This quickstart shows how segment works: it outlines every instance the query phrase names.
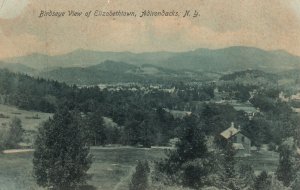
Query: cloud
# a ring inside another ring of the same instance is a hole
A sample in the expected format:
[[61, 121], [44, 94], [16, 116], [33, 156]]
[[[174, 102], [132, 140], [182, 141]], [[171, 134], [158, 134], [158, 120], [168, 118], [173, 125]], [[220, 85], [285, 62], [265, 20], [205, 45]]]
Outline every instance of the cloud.
[[[28, 0], [26, 7], [17, 11], [19, 15], [9, 18], [0, 17], [0, 42], [13, 42], [14, 46], [9, 44], [10, 50], [2, 53], [0, 57], [6, 57], [27, 54], [33, 52], [39, 52], [51, 54], [62, 54], [80, 48], [104, 51], [132, 51], [136, 52], [151, 51], [184, 51], [199, 48], [217, 48], [238, 45], [253, 46], [266, 49], [284, 49], [292, 53], [300, 55], [300, 39], [299, 4], [294, 0], [283, 1], [279, 0], [253, 0], [249, 1], [241, 0], [229, 0], [225, 1], [213, 0], [163, 0], [142, 1], [136, 0], [110, 0], [109, 4], [107, 0], [91, 0], [87, 3], [83, 0], [72, 0], [66, 1], [54, 0], [50, 1], [38, 0]], [[118, 10], [135, 11], [139, 13], [144, 10], [150, 10], [159, 11], [163, 10], [170, 11], [174, 10], [182, 13], [186, 10], [196, 10], [200, 12], [200, 17], [196, 18], [151, 17], [139, 18], [109, 17], [73, 18], [69, 17], [59, 18], [54, 17], [38, 18], [41, 10], [66, 11], [73, 9], [81, 11], [98, 10]]]

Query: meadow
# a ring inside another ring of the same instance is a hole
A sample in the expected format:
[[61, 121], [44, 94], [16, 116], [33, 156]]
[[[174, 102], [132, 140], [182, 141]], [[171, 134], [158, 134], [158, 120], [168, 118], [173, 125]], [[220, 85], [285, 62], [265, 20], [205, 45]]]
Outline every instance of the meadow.
[[[152, 162], [160, 159], [164, 157], [164, 149], [158, 147], [149, 149], [129, 147], [93, 147], [90, 152], [94, 155], [93, 163], [88, 173], [90, 174], [91, 178], [87, 183], [99, 190], [128, 190], [128, 184], [136, 164], [138, 160], [147, 160]], [[24, 152], [26, 153], [8, 154], [0, 154], [0, 190], [37, 190], [42, 189], [37, 186], [32, 175], [32, 152]], [[262, 170], [275, 171], [277, 166], [278, 158], [278, 154], [267, 151], [253, 153], [251, 157], [243, 158], [239, 158], [243, 161], [251, 164], [256, 172], [257, 173]]]
[[[90, 179], [87, 181], [89, 186], [99, 190], [128, 190], [128, 185], [138, 160], [147, 160], [151, 162], [157, 161], [163, 158], [165, 150], [161, 147], [143, 148], [117, 146], [115, 147], [92, 147], [91, 152], [93, 156], [93, 163], [88, 172]], [[18, 152], [7, 154], [0, 153], [0, 190], [43, 190], [43, 188], [37, 186], [34, 179], [32, 171], [33, 166], [32, 164], [33, 152]], [[7, 127], [12, 117], [17, 117], [21, 119], [23, 128], [27, 131], [35, 133], [40, 123], [47, 120], [53, 114], [38, 112], [21, 110], [15, 107], [3, 105], [0, 104], [0, 122], [0, 127]], [[250, 157], [239, 158], [242, 162], [250, 164], [254, 169], [257, 175], [262, 170], [273, 172], [276, 170], [278, 161], [278, 153], [262, 150], [258, 152], [254, 152]], [[110, 118], [104, 118], [104, 122], [108, 125], [115, 125]]]
[[54, 114], [34, 111], [28, 111], [17, 108], [17, 107], [0, 104], [0, 132], [2, 132], [8, 129], [11, 121], [15, 117], [21, 120], [21, 124], [23, 129], [25, 130], [23, 134], [23, 141], [18, 144], [22, 147], [27, 148], [32, 147], [32, 145], [36, 135], [38, 127], [40, 126], [40, 124], [49, 119]]
[[[100, 190], [123, 190], [128, 189], [128, 183], [138, 160], [144, 160], [146, 159], [150, 161], [158, 160], [164, 156], [164, 150], [159, 148], [146, 149], [126, 147], [112, 148], [94, 147], [91, 151], [93, 158], [93, 163], [88, 173], [90, 174], [91, 178], [88, 182], [88, 184]], [[32, 160], [33, 152], [24, 152], [26, 153], [6, 154], [0, 154], [0, 190], [36, 190], [41, 189], [35, 183], [32, 173]]]
[[22, 123], [22, 127], [27, 131], [36, 131], [40, 123], [47, 120], [50, 116], [51, 118], [53, 114], [34, 111], [28, 111], [19, 109], [13, 106], [9, 106], [1, 104], [0, 105], [0, 126], [3, 127], [7, 127], [12, 118], [16, 117], [20, 119]]

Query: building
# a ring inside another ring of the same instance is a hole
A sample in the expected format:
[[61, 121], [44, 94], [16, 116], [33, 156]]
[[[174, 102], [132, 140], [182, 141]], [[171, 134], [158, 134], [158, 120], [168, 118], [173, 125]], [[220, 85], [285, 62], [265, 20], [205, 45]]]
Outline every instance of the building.
[[252, 120], [253, 119], [255, 115], [260, 113], [260, 109], [258, 108], [252, 107], [254, 106], [250, 103], [245, 103], [241, 104], [237, 103], [235, 104], [231, 104], [234, 108], [234, 109], [238, 111], [242, 111], [246, 114], [244, 115], [247, 116], [249, 120]]
[[248, 156], [251, 154], [251, 140], [241, 132], [240, 127], [236, 128], [235, 127], [233, 122], [232, 122], [230, 127], [222, 132], [220, 135], [221, 135], [221, 137], [227, 141], [231, 141], [233, 145], [234, 149], [238, 150], [237, 151], [237, 156], [241, 157]]
[[191, 116], [192, 112], [188, 111], [175, 110], [171, 110], [166, 108], [162, 108], [165, 109], [163, 110], [169, 113], [175, 118], [183, 119], [184, 117]]
[[300, 102], [300, 93], [298, 93], [296, 94], [291, 96], [290, 99], [290, 100], [298, 102]]

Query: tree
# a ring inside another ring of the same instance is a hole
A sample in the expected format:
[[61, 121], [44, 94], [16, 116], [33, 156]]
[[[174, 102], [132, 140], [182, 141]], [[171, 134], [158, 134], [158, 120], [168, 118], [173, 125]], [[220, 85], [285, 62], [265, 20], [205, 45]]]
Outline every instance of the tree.
[[136, 167], [136, 171], [135, 172], [132, 176], [132, 178], [129, 185], [129, 190], [143, 190], [147, 189], [148, 185], [148, 175], [150, 171], [150, 169], [147, 161], [143, 162], [139, 161]]
[[7, 140], [8, 140], [7, 130], [6, 130], [2, 128], [0, 130], [0, 151], [4, 150], [5, 149], [6, 149]]
[[77, 111], [71, 112], [65, 108], [60, 109], [54, 114], [53, 119], [50, 119], [42, 125], [39, 129], [37, 138], [35, 142], [35, 149], [33, 161], [33, 166], [34, 176], [38, 185], [59, 190], [75, 189], [78, 185], [84, 184], [87, 178], [87, 171], [90, 167], [91, 163], [91, 157], [89, 153], [89, 149], [86, 145], [85, 139], [82, 130], [81, 116]]
[[290, 138], [283, 142], [279, 148], [279, 164], [276, 173], [277, 177], [279, 181], [282, 181], [283, 185], [285, 185], [287, 187], [289, 186], [291, 182], [295, 179], [296, 175], [296, 168], [294, 151], [294, 143], [292, 138]]
[[6, 141], [4, 146], [6, 147], [4, 148], [16, 148], [18, 147], [18, 143], [22, 141], [22, 138], [24, 130], [22, 127], [22, 124], [20, 119], [16, 117], [13, 117], [9, 125], [9, 129], [7, 135]]
[[253, 189], [254, 179], [255, 181], [255, 176], [253, 168], [249, 165], [244, 163], [239, 162], [235, 156], [237, 152], [233, 146], [233, 143], [230, 141], [226, 141], [228, 142], [224, 142], [224, 144], [223, 148], [220, 153], [222, 154], [217, 158], [216, 164], [220, 165], [218, 171], [215, 173], [218, 175], [217, 178], [220, 181], [212, 183], [213, 185], [222, 189], [240, 190], [241, 189]]
[[295, 179], [292, 183], [291, 186], [292, 190], [299, 190], [300, 188], [300, 172], [297, 172]]
[[177, 153], [179, 161], [179, 162], [183, 163], [187, 161], [192, 160], [199, 158], [203, 158], [208, 156], [208, 151], [207, 149], [205, 136], [203, 132], [202, 131], [202, 124], [197, 122], [199, 122], [197, 117], [196, 116], [192, 116], [185, 119], [185, 126], [183, 126], [183, 131], [181, 137], [180, 135], [180, 140], [176, 146], [177, 148]]
[[100, 145], [104, 145], [107, 137], [106, 138], [104, 122], [100, 110], [98, 110], [96, 111], [91, 113], [87, 116], [87, 120], [86, 131], [85, 131], [87, 138], [90, 143], [91, 144], [95, 146]]
[[228, 141], [225, 146], [224, 151], [223, 149], [224, 155], [222, 162], [223, 168], [223, 173], [222, 175], [223, 179], [225, 182], [224, 186], [225, 186], [230, 189], [235, 190], [237, 190], [245, 188], [248, 184], [245, 183], [245, 175], [244, 171], [240, 170], [238, 173], [236, 170], [236, 164], [237, 162], [235, 157], [236, 153], [236, 150], [235, 150], [231, 141]]
[[256, 178], [255, 182], [254, 187], [255, 190], [270, 190], [271, 186], [271, 178], [267, 173], [266, 171], [262, 171]]
[[155, 136], [154, 130], [155, 125], [153, 125], [153, 121], [152, 120], [150, 121], [143, 121], [139, 126], [139, 130], [140, 132], [139, 137], [140, 135], [140, 140], [139, 140], [142, 146], [147, 148], [151, 148], [151, 145], [153, 145], [154, 140], [153, 140]]
[[253, 188], [256, 178], [254, 170], [251, 165], [251, 164], [242, 163], [241, 165], [240, 163], [239, 170], [239, 176], [242, 180], [246, 186], [247, 186], [251, 189]]
[[140, 139], [139, 136], [140, 138], [139, 130], [138, 125], [139, 127], [139, 122], [135, 120], [131, 120], [133, 121], [127, 121], [125, 126], [124, 131], [122, 143], [124, 144], [133, 145], [137, 145], [139, 143]]
[[209, 158], [210, 156], [207, 149], [205, 136], [202, 131], [201, 125], [199, 125], [199, 121], [194, 115], [185, 119], [185, 126], [183, 126], [183, 130], [179, 139], [179, 141], [176, 145], [176, 150], [168, 152], [167, 158], [164, 160], [158, 163], [158, 168], [161, 172], [166, 174], [172, 178], [173, 182], [177, 183], [181, 183], [185, 186], [194, 188], [198, 188], [203, 186], [205, 182], [205, 178], [211, 170], [212, 166]]
[[231, 142], [228, 142], [225, 148], [224, 153], [224, 158], [223, 162], [224, 168], [225, 176], [227, 179], [231, 179], [236, 177], [235, 165], [236, 163], [235, 157], [236, 151], [233, 146]]

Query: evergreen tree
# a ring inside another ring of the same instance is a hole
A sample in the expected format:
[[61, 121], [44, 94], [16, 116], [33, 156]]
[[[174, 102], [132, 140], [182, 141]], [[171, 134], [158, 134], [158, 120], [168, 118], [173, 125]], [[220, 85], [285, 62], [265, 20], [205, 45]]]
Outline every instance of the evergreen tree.
[[239, 174], [236, 170], [236, 164], [237, 162], [235, 157], [236, 153], [236, 150], [235, 150], [231, 141], [228, 141], [225, 145], [225, 147], [223, 151], [224, 152], [224, 156], [222, 161], [223, 163], [223, 179], [225, 182], [224, 186], [225, 185], [228, 188], [232, 190], [240, 190], [245, 185], [243, 180]]
[[195, 116], [190, 116], [192, 117], [186, 118], [186, 124], [183, 128], [182, 134], [179, 139], [179, 141], [176, 145], [176, 150], [168, 152], [168, 158], [157, 164], [159, 169], [159, 170], [168, 175], [172, 178], [175, 183], [181, 183], [185, 186], [194, 188], [198, 188], [204, 185], [205, 178], [210, 172], [212, 167], [210, 162], [209, 155], [206, 145], [206, 141], [205, 136], [202, 131], [199, 122]]
[[279, 148], [279, 164], [276, 173], [278, 180], [282, 182], [287, 188], [293, 180], [294, 180], [296, 176], [296, 172], [295, 168], [296, 164], [295, 163], [294, 150], [293, 143], [290, 141], [294, 141], [292, 139], [285, 141]]
[[271, 181], [270, 176], [266, 173], [268, 172], [264, 171], [262, 172], [257, 176], [255, 181], [254, 188], [256, 190], [270, 190], [271, 186]]
[[58, 190], [62, 190], [75, 189], [78, 185], [86, 183], [87, 171], [91, 164], [91, 157], [89, 153], [89, 147], [87, 147], [82, 131], [82, 126], [80, 114], [77, 112], [70, 112], [65, 108], [57, 110], [58, 112], [54, 114], [53, 119], [50, 119], [39, 129], [37, 138], [35, 144], [35, 149], [33, 161], [33, 166], [34, 176], [39, 186], [51, 188]]
[[148, 185], [148, 175], [150, 171], [150, 169], [147, 161], [143, 162], [139, 161], [136, 167], [136, 171], [135, 172], [132, 176], [132, 178], [129, 185], [129, 190], [143, 190], [147, 189]]
[[150, 122], [144, 121], [139, 125], [140, 131], [140, 140], [139, 140], [142, 146], [147, 148], [151, 148], [152, 143], [153, 145], [153, 140], [152, 140], [155, 135], [154, 135], [152, 130], [154, 130], [150, 128], [154, 128], [154, 126], [150, 126], [149, 123]]
[[225, 177], [228, 179], [235, 178], [236, 176], [235, 166], [236, 162], [235, 157], [236, 151], [233, 146], [231, 142], [228, 142], [225, 148], [224, 153], [224, 158], [223, 162], [225, 174]]
[[300, 188], [300, 172], [297, 172], [295, 179], [292, 183], [291, 186], [292, 190], [299, 190]]
[[16, 117], [13, 117], [9, 125], [9, 128], [5, 144], [4, 146], [7, 148], [16, 148], [18, 147], [18, 143], [21, 142], [24, 131], [23, 127], [22, 129], [22, 124], [20, 119]]
[[251, 189], [252, 189], [256, 180], [256, 176], [255, 175], [254, 170], [250, 164], [246, 164], [242, 163], [239, 168], [239, 176], [242, 180], [246, 186], [247, 186]]
[[97, 110], [97, 111], [90, 113], [87, 117], [86, 123], [87, 121], [86, 129], [85, 133], [87, 138], [90, 143], [91, 144], [95, 146], [100, 145], [104, 145], [106, 140], [105, 127], [103, 123], [103, 119], [100, 110]]
[[190, 116], [192, 117], [186, 118], [185, 125], [183, 128], [182, 135], [180, 136], [180, 140], [177, 144], [176, 146], [176, 150], [178, 157], [178, 161], [181, 163], [199, 158], [204, 158], [208, 156], [208, 150], [206, 145], [206, 141], [204, 133], [202, 131], [202, 126], [201, 124], [195, 116]]

